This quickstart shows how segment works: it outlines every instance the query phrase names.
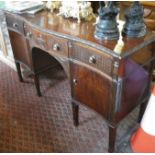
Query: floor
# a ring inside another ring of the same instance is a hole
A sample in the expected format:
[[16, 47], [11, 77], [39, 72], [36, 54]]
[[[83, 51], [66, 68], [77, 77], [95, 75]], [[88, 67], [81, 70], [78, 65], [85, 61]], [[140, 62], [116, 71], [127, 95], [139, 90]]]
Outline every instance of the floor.
[[[0, 152], [60, 152], [58, 153], [65, 152], [107, 152], [108, 136], [108, 129], [106, 124], [102, 117], [90, 109], [81, 105], [80, 108], [80, 122], [79, 127], [74, 127], [72, 120], [72, 111], [70, 101], [70, 88], [69, 83], [63, 71], [59, 68], [56, 69], [49, 72], [51, 74], [42, 75], [41, 80], [41, 89], [43, 96], [41, 97], [37, 97], [33, 81], [31, 77], [24, 77], [24, 83], [20, 83], [17, 76], [16, 72], [0, 61]], [[122, 121], [117, 131], [116, 152], [132, 152], [130, 148], [129, 140], [132, 133], [138, 126], [136, 122], [138, 114], [138, 109], [135, 109], [131, 114]]]

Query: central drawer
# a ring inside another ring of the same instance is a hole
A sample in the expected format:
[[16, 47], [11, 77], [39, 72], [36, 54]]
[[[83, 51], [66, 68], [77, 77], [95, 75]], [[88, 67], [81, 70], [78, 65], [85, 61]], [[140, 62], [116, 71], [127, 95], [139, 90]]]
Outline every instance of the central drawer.
[[54, 54], [63, 56], [67, 57], [66, 56], [68, 57], [68, 40], [63, 38], [58, 37], [53, 35], [47, 35], [47, 47], [50, 54]]
[[48, 34], [41, 31], [26, 24], [24, 24], [25, 37], [29, 40], [30, 40], [30, 43], [32, 43], [36, 46], [42, 48], [40, 49], [44, 49], [50, 54], [65, 56], [65, 57], [68, 56], [68, 40], [63, 38], [60, 38], [51, 34]]

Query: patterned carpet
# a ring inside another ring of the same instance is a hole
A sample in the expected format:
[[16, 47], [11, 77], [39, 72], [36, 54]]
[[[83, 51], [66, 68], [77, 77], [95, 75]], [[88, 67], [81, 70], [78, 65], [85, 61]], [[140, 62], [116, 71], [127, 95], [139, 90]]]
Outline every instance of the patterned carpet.
[[[43, 96], [41, 97], [37, 97], [33, 81], [31, 77], [24, 77], [24, 83], [20, 83], [17, 76], [16, 72], [0, 61], [0, 152], [80, 152], [107, 152], [108, 136], [108, 128], [104, 120], [100, 116], [90, 109], [81, 105], [80, 108], [80, 123], [79, 127], [74, 127], [72, 120], [72, 111], [70, 101], [70, 88], [69, 83], [63, 71], [59, 68], [51, 71], [47, 74], [41, 75], [41, 89]], [[138, 112], [138, 109], [136, 109], [126, 118], [122, 121], [117, 131], [116, 152], [131, 152], [129, 145], [129, 140], [131, 133], [135, 130], [137, 125], [136, 121]]]

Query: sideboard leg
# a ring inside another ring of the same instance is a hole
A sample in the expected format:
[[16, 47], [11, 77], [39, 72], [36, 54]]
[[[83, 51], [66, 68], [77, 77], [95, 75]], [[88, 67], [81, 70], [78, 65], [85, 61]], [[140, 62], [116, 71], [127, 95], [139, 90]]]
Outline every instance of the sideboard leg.
[[110, 153], [114, 152], [115, 148], [116, 132], [117, 128], [115, 127], [113, 127], [109, 126], [109, 141], [108, 152]]
[[40, 98], [41, 94], [40, 87], [39, 79], [39, 75], [35, 74], [34, 77], [35, 86], [37, 91], [37, 94]]
[[23, 81], [21, 70], [20, 63], [19, 62], [15, 62], [17, 70], [18, 76], [20, 82], [24, 82]]
[[72, 101], [72, 104], [73, 116], [74, 125], [77, 126], [79, 125], [79, 105]]
[[139, 124], [140, 123], [142, 118], [147, 105], [147, 102], [143, 102], [140, 106], [139, 114], [138, 119]]

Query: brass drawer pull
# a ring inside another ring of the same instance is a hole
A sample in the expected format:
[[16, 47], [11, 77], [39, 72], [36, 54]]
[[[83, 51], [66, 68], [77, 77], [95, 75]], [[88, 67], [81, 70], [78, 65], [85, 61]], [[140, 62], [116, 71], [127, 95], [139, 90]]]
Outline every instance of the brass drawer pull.
[[17, 23], [13, 23], [13, 27], [16, 28], [18, 27], [18, 24]]
[[53, 50], [55, 51], [59, 51], [60, 49], [60, 45], [57, 43], [53, 45]]
[[77, 79], [73, 79], [74, 86], [75, 85], [79, 84], [78, 83]]
[[27, 32], [26, 36], [29, 38], [32, 38], [32, 33], [31, 32]]
[[96, 59], [95, 56], [91, 56], [89, 59], [89, 63], [94, 64], [96, 63]]

